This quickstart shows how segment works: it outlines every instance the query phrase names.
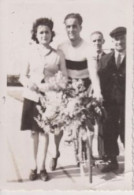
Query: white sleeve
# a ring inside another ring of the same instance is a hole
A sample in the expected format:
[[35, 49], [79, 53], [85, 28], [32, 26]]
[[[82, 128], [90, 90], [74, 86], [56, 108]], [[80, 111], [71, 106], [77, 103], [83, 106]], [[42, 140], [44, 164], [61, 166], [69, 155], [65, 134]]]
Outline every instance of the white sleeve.
[[57, 50], [57, 51], [59, 55], [59, 63], [60, 69], [63, 74], [63, 75], [67, 77], [67, 72], [65, 58], [63, 52], [61, 50]]

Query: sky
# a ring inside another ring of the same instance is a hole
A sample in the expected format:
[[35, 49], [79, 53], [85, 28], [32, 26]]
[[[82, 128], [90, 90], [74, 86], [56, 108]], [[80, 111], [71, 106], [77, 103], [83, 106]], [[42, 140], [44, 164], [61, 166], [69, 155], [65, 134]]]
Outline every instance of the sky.
[[47, 17], [51, 18], [54, 22], [54, 29], [56, 33], [52, 46], [55, 48], [62, 42], [67, 39], [65, 28], [63, 21], [65, 16], [69, 13], [73, 12], [80, 13], [83, 18], [83, 20], [81, 36], [90, 43], [90, 35], [93, 31], [100, 30], [104, 35], [105, 40], [104, 49], [111, 49], [112, 45], [111, 39], [109, 35], [110, 31], [119, 26], [124, 26], [128, 27], [129, 14], [129, 2], [132, 0], [11, 0], [13, 1], [5, 0], [0, 0], [0, 7], [3, 8], [1, 13], [2, 17], [0, 21], [3, 26], [3, 32], [5, 39], [2, 39], [6, 48], [6, 55], [8, 55], [7, 64], [6, 62], [7, 69], [7, 73], [12, 74], [18, 74], [20, 71], [22, 66], [20, 62], [21, 58], [21, 54], [29, 42], [31, 37], [31, 30], [33, 22], [38, 18], [43, 17]]

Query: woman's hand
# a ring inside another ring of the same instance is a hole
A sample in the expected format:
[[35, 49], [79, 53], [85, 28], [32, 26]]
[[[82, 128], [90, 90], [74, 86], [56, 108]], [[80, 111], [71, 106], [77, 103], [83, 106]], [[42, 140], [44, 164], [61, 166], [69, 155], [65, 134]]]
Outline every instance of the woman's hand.
[[38, 90], [39, 90], [37, 85], [34, 83], [30, 81], [27, 86], [30, 90], [38, 92]]

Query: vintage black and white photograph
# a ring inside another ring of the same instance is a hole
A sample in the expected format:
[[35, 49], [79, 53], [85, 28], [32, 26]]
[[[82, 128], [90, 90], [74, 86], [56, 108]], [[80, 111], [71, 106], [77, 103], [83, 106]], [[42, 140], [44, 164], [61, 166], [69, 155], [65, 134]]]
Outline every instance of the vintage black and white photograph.
[[8, 190], [59, 190], [63, 191], [72, 190], [92, 190], [96, 191], [103, 190], [108, 190], [113, 191], [117, 190], [126, 191], [132, 190], [133, 186], [132, 161], [132, 93], [133, 71], [133, 19], [132, 15], [133, 11], [133, 0], [31, 0], [27, 1], [23, 0], [0, 0], [0, 13], [1, 35], [0, 40], [1, 60], [1, 82], [0, 103], [1, 107], [0, 116], [0, 126], [2, 130], [0, 134], [0, 154], [1, 158], [0, 179], [0, 188]]

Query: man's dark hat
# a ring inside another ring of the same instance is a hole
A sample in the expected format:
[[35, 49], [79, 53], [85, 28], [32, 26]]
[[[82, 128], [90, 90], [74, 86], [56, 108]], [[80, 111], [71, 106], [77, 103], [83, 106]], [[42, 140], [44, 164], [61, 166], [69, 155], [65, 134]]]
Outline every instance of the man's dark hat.
[[126, 33], [126, 28], [124, 27], [118, 27], [116, 28], [112, 31], [110, 32], [110, 36], [114, 38], [115, 37], [122, 35], [125, 35]]

